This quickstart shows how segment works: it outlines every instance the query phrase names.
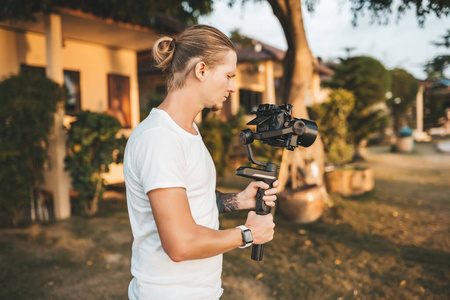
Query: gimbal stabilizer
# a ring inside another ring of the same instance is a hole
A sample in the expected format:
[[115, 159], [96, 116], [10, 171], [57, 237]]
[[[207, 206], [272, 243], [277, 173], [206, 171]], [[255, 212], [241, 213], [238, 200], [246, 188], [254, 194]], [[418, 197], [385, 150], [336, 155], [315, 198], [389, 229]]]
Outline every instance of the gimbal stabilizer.
[[[313, 144], [317, 136], [318, 128], [315, 122], [311, 120], [292, 118], [292, 105], [288, 104], [279, 106], [267, 104], [259, 106], [257, 110], [253, 113], [258, 116], [246, 125], [256, 125], [256, 133], [249, 129], [245, 129], [240, 132], [240, 140], [245, 146], [247, 156], [250, 162], [264, 168], [240, 167], [236, 170], [236, 175], [253, 179], [259, 181], [263, 181], [271, 187], [276, 179], [279, 165], [256, 160], [253, 154], [250, 144], [256, 139], [272, 146], [284, 147], [292, 151], [300, 145], [304, 147], [308, 147]], [[268, 214], [270, 209], [263, 200], [265, 189], [258, 189], [256, 197], [256, 213], [262, 215]], [[253, 244], [251, 258], [258, 261], [263, 259], [263, 245]]]

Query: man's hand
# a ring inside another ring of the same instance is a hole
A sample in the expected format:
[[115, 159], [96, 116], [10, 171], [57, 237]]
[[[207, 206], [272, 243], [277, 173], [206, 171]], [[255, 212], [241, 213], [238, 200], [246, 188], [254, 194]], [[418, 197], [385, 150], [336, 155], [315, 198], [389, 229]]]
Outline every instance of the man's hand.
[[277, 179], [273, 184], [273, 188], [268, 189], [269, 185], [262, 181], [253, 181], [248, 185], [246, 189], [236, 195], [237, 200], [240, 209], [256, 209], [256, 200], [255, 198], [257, 194], [258, 188], [267, 189], [264, 194], [263, 199], [266, 205], [270, 207], [274, 207], [277, 199], [276, 193], [278, 192], [279, 181]]
[[246, 221], [245, 226], [251, 230], [253, 238], [253, 244], [263, 244], [268, 242], [273, 239], [275, 223], [273, 222], [273, 218], [272, 214], [261, 215], [257, 215], [254, 211], [250, 211], [247, 217]]

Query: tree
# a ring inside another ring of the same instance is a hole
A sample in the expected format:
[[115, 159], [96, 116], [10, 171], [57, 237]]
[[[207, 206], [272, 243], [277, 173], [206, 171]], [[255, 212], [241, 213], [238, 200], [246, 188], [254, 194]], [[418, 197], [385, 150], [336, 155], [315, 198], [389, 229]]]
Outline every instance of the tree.
[[[303, 21], [301, 0], [268, 0], [274, 14], [279, 20], [285, 35], [288, 47], [284, 62], [284, 73], [281, 88], [283, 101], [294, 105], [294, 115], [300, 117], [308, 117], [307, 111], [303, 101], [310, 92], [314, 68], [314, 61], [306, 37]], [[279, 177], [281, 182], [281, 189], [288, 187], [296, 188], [304, 183], [309, 183], [313, 181], [321, 181], [322, 175], [317, 178], [311, 178], [307, 172], [304, 178], [299, 170], [307, 170], [307, 162], [315, 161], [322, 168], [324, 160], [322, 141], [318, 139], [310, 148], [292, 152], [285, 150]], [[399, 16], [407, 10], [415, 8], [418, 23], [423, 25], [427, 15], [433, 13], [439, 17], [450, 14], [450, 2], [433, 0], [426, 2], [419, 0], [405, 0], [398, 4], [397, 11]], [[353, 24], [357, 25], [357, 17], [366, 11], [370, 13], [375, 21], [386, 22], [392, 11], [392, 1], [380, 0], [349, 0], [354, 17]], [[317, 0], [304, 0], [308, 11], [313, 11]], [[379, 112], [371, 112], [371, 122], [377, 118]], [[231, 4], [236, 0], [229, 0]]]
[[386, 100], [388, 105], [391, 109], [393, 120], [393, 127], [394, 133], [398, 133], [402, 127], [408, 125], [411, 127], [413, 126], [412, 121], [407, 119], [407, 113], [413, 105], [416, 98], [419, 87], [419, 82], [409, 73], [405, 70], [401, 69], [395, 69], [390, 71], [391, 75], [391, 79], [392, 83], [390, 91], [391, 91], [390, 97]]
[[349, 132], [349, 137], [354, 149], [353, 160], [359, 160], [363, 158], [360, 152], [362, 142], [368, 139], [372, 133], [378, 132], [384, 129], [387, 124], [386, 114], [383, 110], [377, 107], [378, 104], [384, 103], [386, 94], [390, 86], [390, 74], [380, 62], [370, 57], [360, 56], [362, 57], [352, 57], [347, 59], [343, 59], [336, 69], [333, 79], [329, 84], [333, 87], [340, 87], [352, 92], [355, 97], [355, 104], [353, 109], [348, 116]]
[[[443, 55], [439, 55], [437, 56], [425, 65], [425, 71], [428, 75], [428, 79], [436, 80], [440, 78], [446, 78], [444, 73], [450, 64], [450, 55], [445, 54]], [[449, 50], [450, 46], [450, 29], [448, 29], [445, 35], [441, 36], [442, 40], [441, 41], [433, 42], [434, 45], [438, 47], [443, 47]]]
[[[449, 80], [445, 75], [446, 70], [450, 64], [450, 55], [445, 54], [443, 55], [439, 55], [425, 65], [425, 70], [429, 76], [426, 78], [434, 84], [425, 88], [424, 95], [424, 105], [425, 109], [424, 122], [424, 127], [427, 129], [440, 126], [447, 118], [447, 109], [450, 109], [450, 100], [446, 91], [448, 84], [445, 82]], [[434, 45], [438, 47], [443, 47], [448, 50], [450, 47], [450, 29], [447, 29], [446, 34], [442, 36], [440, 41], [433, 42]]]
[[[288, 47], [283, 64], [283, 75], [281, 87], [281, 97], [282, 101], [293, 105], [293, 115], [296, 117], [308, 118], [308, 113], [304, 104], [304, 100], [311, 92], [314, 67], [314, 62], [312, 54], [307, 41], [303, 21], [301, 1], [291, 0], [267, 0], [273, 10], [274, 14], [279, 20], [285, 35]], [[321, 174], [323, 174], [324, 154], [322, 141], [318, 138], [312, 146], [308, 148], [295, 151], [284, 150], [279, 176], [280, 182], [280, 189], [289, 188], [295, 189], [305, 184], [322, 183], [322, 176], [315, 178], [308, 171], [308, 163], [316, 163], [321, 169]]]
[[67, 0], [40, 0], [42, 1], [28, 0], [17, 1], [15, 0], [5, 0], [0, 3], [0, 20], [22, 20], [24, 21], [35, 20], [34, 13], [39, 12], [50, 13], [60, 7], [65, 7], [73, 9], [80, 9], [85, 12], [88, 12], [101, 17], [148, 27], [158, 27], [156, 16], [161, 13], [166, 15], [175, 17], [179, 20], [188, 24], [196, 24], [198, 16], [211, 12], [211, 7], [212, 1], [184, 0], [186, 1], [170, 0], [161, 1], [139, 0], [130, 0], [126, 1], [114, 0], [79, 0], [75, 1]]

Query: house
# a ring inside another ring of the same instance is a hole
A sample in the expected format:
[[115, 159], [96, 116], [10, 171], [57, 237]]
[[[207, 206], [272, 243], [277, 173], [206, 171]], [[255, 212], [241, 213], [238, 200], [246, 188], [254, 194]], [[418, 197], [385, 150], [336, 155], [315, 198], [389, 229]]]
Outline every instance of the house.
[[[69, 193], [71, 188], [71, 180], [69, 175], [64, 169], [64, 158], [66, 154], [66, 139], [63, 127], [68, 126], [74, 119], [73, 114], [81, 110], [89, 110], [95, 112], [119, 113], [122, 126], [121, 132], [127, 137], [140, 120], [140, 107], [145, 107], [148, 96], [155, 93], [164, 94], [165, 84], [162, 74], [150, 65], [145, 66], [150, 60], [148, 56], [149, 50], [161, 34], [175, 34], [184, 28], [183, 24], [167, 16], [158, 15], [155, 28], [143, 27], [101, 18], [86, 12], [60, 7], [56, 12], [50, 14], [36, 13], [36, 22], [0, 22], [0, 80], [21, 71], [40, 72], [56, 82], [63, 84], [68, 88], [70, 96], [64, 106], [59, 107], [55, 117], [55, 124], [48, 147], [50, 161], [45, 171], [42, 188], [53, 193], [55, 219], [64, 219], [70, 217], [71, 210]], [[235, 80], [237, 91], [226, 103], [221, 113], [224, 118], [236, 114], [240, 105], [249, 111], [259, 104], [266, 103], [276, 104], [276, 90], [282, 75], [282, 63], [284, 52], [268, 45], [255, 41], [250, 47], [238, 45], [238, 75]], [[123, 170], [121, 165], [111, 165], [109, 173], [104, 176], [107, 183], [123, 182]]]
[[[68, 126], [73, 119], [72, 115], [80, 110], [90, 110], [96, 112], [105, 112], [119, 109], [121, 114], [122, 131], [127, 137], [139, 122], [139, 92], [138, 85], [137, 52], [151, 48], [158, 37], [159, 30], [123, 23], [101, 18], [89, 13], [61, 7], [57, 12], [49, 14], [36, 13], [36, 22], [0, 22], [0, 80], [20, 71], [43, 72], [51, 79], [69, 88], [70, 97], [64, 107], [59, 107], [55, 117], [55, 124], [48, 149], [50, 161], [44, 175], [45, 182], [42, 187], [52, 192], [54, 201], [54, 213], [56, 219], [64, 219], [69, 217], [71, 212], [69, 192], [71, 187], [71, 178], [64, 169], [64, 158], [66, 154], [65, 135], [63, 125]], [[112, 165], [111, 172], [104, 177], [108, 183], [123, 181], [122, 166]], [[168, 26], [169, 31], [174, 29]], [[163, 19], [161, 27], [165, 24]]]
[[237, 75], [234, 80], [236, 89], [236, 93], [230, 95], [230, 99], [224, 105], [222, 112], [222, 116], [226, 118], [237, 113], [240, 106], [242, 106], [245, 112], [250, 112], [260, 104], [277, 104], [276, 90], [280, 83], [283, 72], [282, 62], [284, 58], [285, 52], [276, 48], [252, 39], [250, 43], [235, 42], [237, 53]]
[[433, 80], [431, 79], [421, 80], [419, 89], [416, 100], [416, 128], [415, 137], [417, 141], [424, 136], [423, 131], [427, 131], [430, 136], [446, 136], [450, 135], [450, 80], [443, 78]]
[[[235, 79], [236, 93], [230, 96], [230, 101], [226, 102], [222, 111], [222, 115], [226, 118], [237, 113], [240, 105], [247, 112], [253, 111], [259, 104], [275, 104], [279, 105], [286, 102], [279, 95], [279, 90], [283, 73], [283, 63], [285, 51], [279, 49], [256, 40], [252, 40], [251, 44], [235, 42], [238, 62], [237, 75]], [[335, 72], [330, 68], [319, 58], [314, 58], [314, 71], [311, 88], [305, 100], [305, 105], [308, 106], [326, 101], [331, 90], [322, 87], [320, 82], [330, 79]]]
[[330, 66], [330, 62], [326, 63], [319, 57], [314, 58], [314, 72], [312, 81], [311, 92], [311, 97], [305, 100], [305, 105], [310, 106], [316, 104], [322, 103], [328, 100], [328, 98], [331, 92], [331, 89], [327, 87], [323, 87], [321, 83], [331, 80], [334, 75], [334, 70]]

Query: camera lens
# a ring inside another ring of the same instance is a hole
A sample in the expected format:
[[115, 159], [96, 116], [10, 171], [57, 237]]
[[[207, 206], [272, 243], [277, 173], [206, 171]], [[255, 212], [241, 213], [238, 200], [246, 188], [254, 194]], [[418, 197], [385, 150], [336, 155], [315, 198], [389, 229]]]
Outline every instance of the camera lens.
[[[303, 147], [307, 147], [311, 146], [314, 142], [317, 136], [318, 132], [318, 128], [317, 124], [313, 121], [305, 119], [301, 119], [299, 121], [304, 125], [302, 134], [301, 135], [300, 134], [298, 139], [297, 144], [302, 146]], [[298, 131], [296, 127], [294, 127], [294, 131]], [[300, 131], [300, 126], [299, 129]]]
[[297, 122], [296, 120], [293, 126], [293, 128], [294, 132], [298, 135], [302, 135], [304, 133], [305, 129], [305, 123], [299, 120]]

